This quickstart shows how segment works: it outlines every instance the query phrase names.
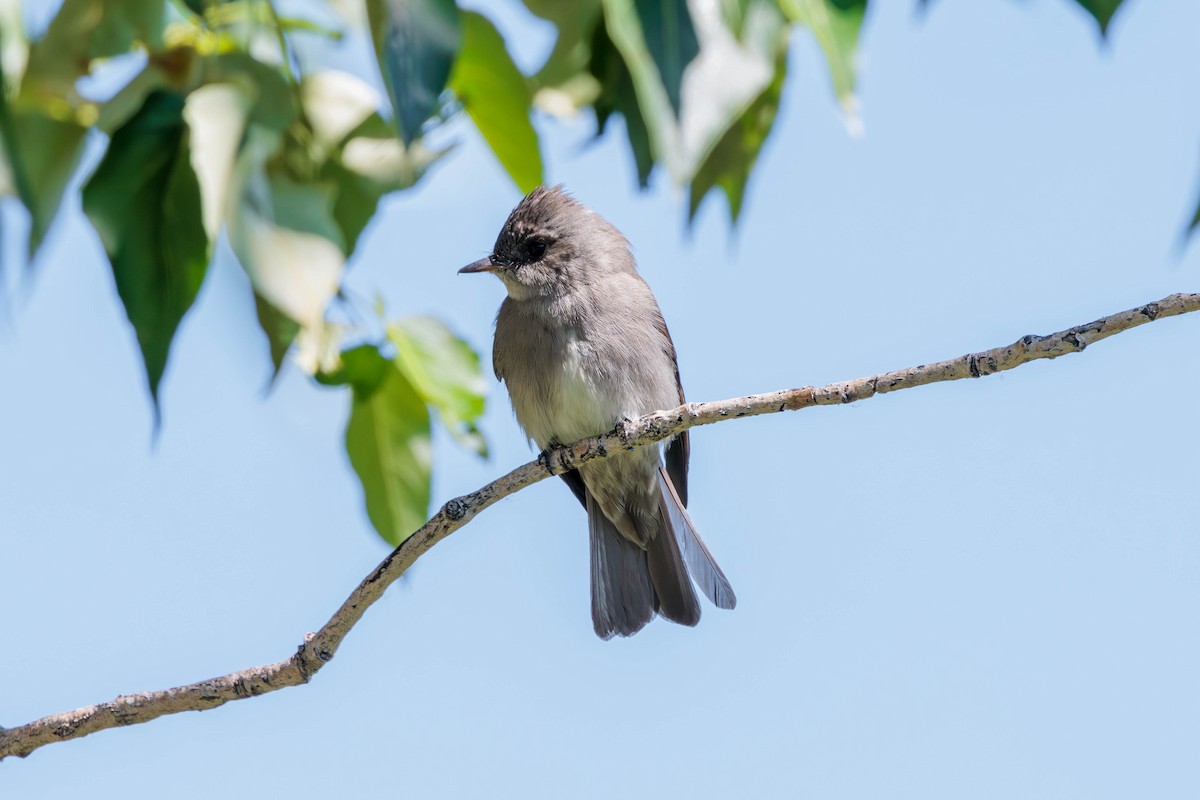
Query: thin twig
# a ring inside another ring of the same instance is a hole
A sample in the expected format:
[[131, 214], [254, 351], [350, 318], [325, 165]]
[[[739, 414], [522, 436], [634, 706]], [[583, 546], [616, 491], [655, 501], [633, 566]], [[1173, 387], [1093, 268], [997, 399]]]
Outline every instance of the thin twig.
[[286, 79], [294, 95], [298, 110], [304, 113], [301, 101], [298, 60], [293, 61], [293, 54], [288, 45], [282, 21], [275, 6], [274, 0], [264, 0], [272, 26], [276, 35], [277, 42], [280, 52], [283, 69]]
[[815, 388], [808, 387], [705, 403], [693, 403], [621, 423], [613, 432], [558, 448], [471, 493], [448, 501], [431, 519], [391, 553], [357, 587], [319, 632], [307, 636], [294, 655], [283, 661], [176, 688], [117, 697], [112, 701], [46, 717], [16, 728], [0, 730], [0, 759], [13, 755], [24, 756], [49, 743], [78, 738], [104, 729], [146, 722], [160, 716], [190, 710], [206, 710], [228, 702], [307, 682], [336, 652], [342, 641], [366, 611], [402, 573], [429, 549], [497, 501], [543, 479], [586, 463], [671, 437], [687, 429], [724, 420], [817, 406], [849, 403], [885, 393], [937, 382], [980, 377], [1015, 368], [1029, 362], [1078, 352], [1100, 340], [1157, 319], [1200, 310], [1200, 294], [1174, 294], [1162, 300], [1046, 336], [1025, 336], [1013, 344], [948, 360]]

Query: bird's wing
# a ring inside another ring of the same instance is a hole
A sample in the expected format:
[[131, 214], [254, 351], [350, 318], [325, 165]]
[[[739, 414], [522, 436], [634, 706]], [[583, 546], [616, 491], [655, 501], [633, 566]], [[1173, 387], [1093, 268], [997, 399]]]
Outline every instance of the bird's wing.
[[[668, 442], [665, 452], [665, 462], [667, 473], [683, 506], [686, 507], [688, 496], [688, 471], [690, 456], [690, 439], [688, 431], [684, 431]], [[664, 351], [668, 356], [672, 364], [680, 405], [686, 402], [680, 378], [675, 348], [665, 321], [656, 307], [655, 325], [661, 336]]]

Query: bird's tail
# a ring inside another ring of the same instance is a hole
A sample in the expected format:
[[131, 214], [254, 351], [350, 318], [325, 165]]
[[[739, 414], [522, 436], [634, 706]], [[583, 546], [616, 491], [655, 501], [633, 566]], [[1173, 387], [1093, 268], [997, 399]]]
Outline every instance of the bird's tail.
[[664, 469], [659, 468], [660, 506], [666, 530], [676, 542], [687, 568], [687, 572], [708, 598], [716, 607], [731, 610], [736, 607], [736, 597], [730, 583], [699, 535], [669, 476]]
[[591, 576], [593, 625], [598, 636], [606, 640], [615, 635], [630, 636], [646, 625], [656, 613], [677, 623], [692, 626], [698, 623], [701, 613], [693, 581], [718, 608], [733, 609], [737, 600], [728, 580], [700, 538], [668, 475], [659, 469], [659, 529], [649, 539], [646, 549], [624, 537], [604, 514], [588, 492], [586, 498], [591, 545]]

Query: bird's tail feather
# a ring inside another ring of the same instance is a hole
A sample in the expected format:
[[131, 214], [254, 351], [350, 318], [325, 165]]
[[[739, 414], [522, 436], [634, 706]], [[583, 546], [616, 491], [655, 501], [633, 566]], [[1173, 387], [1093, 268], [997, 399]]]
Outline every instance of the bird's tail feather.
[[623, 537], [588, 492], [586, 499], [590, 538], [592, 614], [594, 628], [597, 635], [606, 640], [616, 635], [629, 636], [640, 630], [654, 617], [658, 605], [647, 562], [647, 553], [636, 544]]
[[649, 539], [646, 552], [649, 574], [657, 596], [659, 614], [665, 618], [682, 625], [695, 626], [700, 621], [701, 613], [699, 600], [688, 574], [678, 537], [664, 508], [659, 514], [660, 524], [656, 535]]
[[660, 529], [649, 539], [646, 550], [623, 536], [604, 514], [590, 493], [584, 492], [590, 535], [592, 614], [595, 633], [604, 639], [635, 634], [657, 614], [678, 623], [693, 626], [699, 622], [701, 611], [693, 580], [716, 607], [732, 610], [736, 604], [736, 597], [727, 578], [699, 536], [668, 475], [659, 468]]
[[736, 607], [736, 596], [727, 578], [700, 537], [669, 476], [661, 467], [659, 473], [661, 508], [666, 527], [672, 530], [690, 575], [703, 592], [717, 608], [732, 609]]

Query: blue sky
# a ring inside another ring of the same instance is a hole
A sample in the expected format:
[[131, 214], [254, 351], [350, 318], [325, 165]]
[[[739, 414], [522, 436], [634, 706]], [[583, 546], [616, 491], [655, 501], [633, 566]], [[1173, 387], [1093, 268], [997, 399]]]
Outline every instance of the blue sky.
[[[52, 746], [0, 768], [4, 797], [275, 797], [287, 792], [424, 797], [694, 797], [949, 798], [1194, 797], [1198, 794], [1200, 562], [1195, 353], [1200, 317], [1159, 321], [1075, 355], [978, 381], [932, 386], [850, 405], [712, 426], [694, 433], [691, 506], [696, 522], [739, 593], [736, 612], [708, 609], [696, 630], [658, 622], [628, 641], [599, 642], [589, 624], [585, 519], [569, 491], [549, 480], [502, 502], [431, 552], [373, 608], [312, 685]], [[671, 326], [689, 399], [705, 400], [855, 377], [990, 348], [1197, 287], [1198, 247], [1177, 248], [1200, 187], [1199, 5], [1128, 1], [1105, 48], [1073, 2], [996, 2], [875, 5], [866, 25], [861, 80], [865, 136], [846, 135], [814, 43], [797, 34], [783, 109], [749, 191], [743, 224], [731, 233], [720, 201], [710, 201], [688, 233], [681, 197], [660, 175], [649, 194], [637, 194], [626, 146], [614, 136], [589, 147], [590, 121], [542, 124], [548, 173], [626, 232]], [[27, 294], [8, 289], [0, 349], [6, 384], [0, 399], [0, 603], [6, 609], [0, 675], [0, 724], [10, 726], [124, 693], [169, 687], [284, 658], [387, 552], [369, 525], [341, 446], [347, 397], [313, 387], [293, 368], [266, 399], [267, 356], [238, 266], [221, 258], [178, 337], [163, 389], [164, 429], [155, 447], [139, 358], [96, 238], [74, 207], [59, 220]], [[436, 313], [488, 355], [500, 283], [454, 274], [487, 250], [518, 193], [465, 125], [459, 150], [418, 188], [386, 204], [352, 265], [351, 286], [384, 297], [392, 314]], [[435, 504], [472, 489], [531, 457], [501, 387], [492, 383], [485, 426], [493, 455], [480, 462], [442, 436], [436, 442]], [[502, 5], [498, 17], [528, 66], [546, 51], [546, 31], [515, 5]]]

